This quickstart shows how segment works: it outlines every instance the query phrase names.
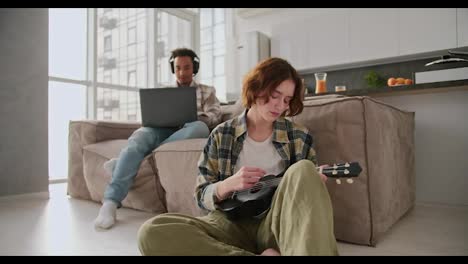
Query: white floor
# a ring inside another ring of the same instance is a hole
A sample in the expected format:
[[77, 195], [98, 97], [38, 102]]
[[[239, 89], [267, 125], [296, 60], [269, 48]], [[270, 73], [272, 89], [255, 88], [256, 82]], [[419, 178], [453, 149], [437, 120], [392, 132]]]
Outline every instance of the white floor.
[[[99, 204], [93, 202], [69, 198], [66, 194], [66, 184], [53, 184], [50, 188], [50, 199], [39, 198], [26, 195], [0, 198], [0, 255], [140, 255], [136, 242], [136, 234], [139, 227], [146, 219], [151, 218], [152, 214], [124, 208], [118, 210], [118, 222], [115, 227], [107, 231], [97, 231], [93, 228], [92, 223], [99, 209]], [[429, 205], [418, 204], [411, 212], [394, 226], [379, 242], [376, 247], [361, 246], [344, 243], [339, 243], [339, 249], [340, 255], [468, 255], [468, 207], [460, 207]]]

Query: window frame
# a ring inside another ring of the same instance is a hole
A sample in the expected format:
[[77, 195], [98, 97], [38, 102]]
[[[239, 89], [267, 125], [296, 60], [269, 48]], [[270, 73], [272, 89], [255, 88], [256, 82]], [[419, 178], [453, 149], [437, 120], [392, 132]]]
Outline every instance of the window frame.
[[[138, 71], [134, 70], [136, 87], [129, 86], [128, 80], [126, 85], [112, 84], [112, 75], [108, 75], [102, 82], [98, 82], [98, 40], [97, 42], [99, 24], [98, 17], [98, 8], [87, 8], [86, 11], [86, 68], [85, 79], [76, 79], [53, 76], [49, 75], [49, 81], [83, 85], [86, 90], [86, 119], [93, 120], [97, 119], [98, 105], [98, 88], [110, 89], [118, 91], [127, 91], [136, 92], [147, 87], [138, 87]], [[164, 12], [190, 22], [192, 38], [191, 41], [192, 49], [198, 54], [200, 54], [200, 17], [201, 13], [199, 8], [193, 10], [182, 8], [146, 8], [147, 16], [147, 39], [146, 43], [147, 47], [147, 67], [146, 82], [149, 87], [154, 87], [158, 84], [156, 64], [158, 54], [155, 51], [155, 44], [157, 40], [158, 32], [158, 27], [156, 19], [158, 12]], [[64, 174], [65, 178], [49, 180], [50, 183], [55, 182], [66, 182], [68, 177]], [[138, 26], [132, 26], [127, 29], [127, 34], [132, 27], [135, 31], [135, 38], [138, 38]], [[109, 8], [104, 8], [103, 13], [108, 15], [116, 11]], [[228, 24], [228, 18], [225, 11], [224, 24]], [[138, 39], [134, 39], [136, 40], [128, 45], [138, 45]], [[197, 74], [194, 79], [198, 82], [201, 75]], [[225, 65], [224, 76], [227, 77], [227, 70]], [[215, 55], [213, 55], [212, 59], [214, 64]], [[224, 56], [226, 61], [227, 49]], [[213, 83], [215, 75], [213, 73]], [[104, 51], [105, 53], [110, 51]]]

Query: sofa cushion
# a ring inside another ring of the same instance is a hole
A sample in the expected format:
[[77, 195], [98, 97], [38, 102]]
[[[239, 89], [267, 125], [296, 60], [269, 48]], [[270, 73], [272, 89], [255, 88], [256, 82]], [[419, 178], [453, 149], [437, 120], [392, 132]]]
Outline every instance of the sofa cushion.
[[194, 194], [198, 169], [197, 164], [204, 146], [208, 139], [189, 139], [166, 143], [162, 145], [153, 152], [156, 166], [158, 171], [160, 182], [165, 191], [165, 195], [167, 204], [167, 211], [172, 212], [183, 213], [195, 216], [203, 215], [205, 213], [198, 207], [194, 198]]
[[[110, 159], [118, 156], [120, 152], [127, 144], [127, 140], [121, 139], [117, 140], [110, 140], [88, 145], [83, 148], [84, 177], [92, 200], [102, 202], [104, 192], [106, 187], [110, 183], [111, 176], [107, 174], [103, 168], [103, 164]], [[151, 212], [159, 213], [166, 212], [164, 201], [164, 194], [156, 175], [155, 174], [154, 163], [152, 155], [148, 155], [143, 161], [137, 174], [133, 184], [127, 196], [122, 202], [122, 206], [141, 210]]]

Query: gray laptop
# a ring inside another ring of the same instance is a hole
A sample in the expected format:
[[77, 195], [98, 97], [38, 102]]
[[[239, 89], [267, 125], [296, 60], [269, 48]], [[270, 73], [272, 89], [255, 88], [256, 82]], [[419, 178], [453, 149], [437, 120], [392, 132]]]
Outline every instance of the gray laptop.
[[142, 121], [143, 126], [150, 127], [182, 127], [185, 123], [192, 122], [197, 120], [197, 108], [196, 87], [170, 87], [168, 88], [160, 88], [140, 89], [140, 98]]

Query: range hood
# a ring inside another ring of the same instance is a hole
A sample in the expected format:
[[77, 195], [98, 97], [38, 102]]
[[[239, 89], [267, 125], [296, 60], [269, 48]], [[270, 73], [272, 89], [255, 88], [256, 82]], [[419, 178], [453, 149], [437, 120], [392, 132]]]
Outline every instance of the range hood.
[[425, 66], [429, 66], [439, 64], [449, 63], [456, 62], [468, 62], [468, 59], [462, 58], [463, 56], [467, 56], [468, 58], [468, 52], [460, 51], [450, 50], [447, 52], [451, 55], [444, 55], [439, 59], [425, 64]]
[[456, 62], [468, 62], [468, 60], [466, 59], [455, 57], [454, 57], [450, 55], [442, 55], [440, 59], [430, 62], [426, 64], [425, 65], [425, 66], [429, 66], [437, 64], [449, 63]]
[[453, 55], [467, 56], [468, 58], [468, 51], [456, 50], [458, 51], [454, 50], [449, 50], [448, 53], [452, 55]]

